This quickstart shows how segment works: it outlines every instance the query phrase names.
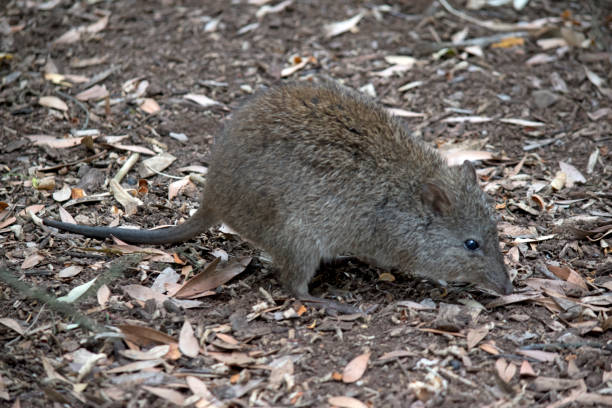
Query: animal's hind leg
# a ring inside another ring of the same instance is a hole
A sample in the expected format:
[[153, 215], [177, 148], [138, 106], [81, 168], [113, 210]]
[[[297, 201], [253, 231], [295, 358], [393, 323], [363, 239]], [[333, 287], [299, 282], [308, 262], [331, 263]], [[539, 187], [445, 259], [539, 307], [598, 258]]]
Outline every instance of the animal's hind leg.
[[275, 261], [280, 270], [280, 280], [285, 289], [299, 300], [320, 305], [328, 309], [333, 309], [341, 313], [357, 313], [361, 311], [357, 308], [349, 305], [336, 302], [332, 300], [320, 298], [310, 295], [308, 285], [320, 264], [320, 257], [313, 254], [313, 256], [296, 258], [282, 258], [276, 257]]

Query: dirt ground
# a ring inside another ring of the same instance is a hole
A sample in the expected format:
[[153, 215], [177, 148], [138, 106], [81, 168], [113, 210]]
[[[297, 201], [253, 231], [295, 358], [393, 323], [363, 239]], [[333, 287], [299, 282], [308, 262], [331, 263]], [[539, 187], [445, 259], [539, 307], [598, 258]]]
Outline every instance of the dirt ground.
[[[142, 1], [6, 0], [0, 7], [0, 278], [0, 405], [16, 407], [113, 406], [478, 407], [557, 407], [612, 406], [612, 189], [612, 2], [530, 1], [521, 11], [507, 5], [466, 8], [465, 2], [288, 1]], [[78, 222], [93, 225], [135, 225], [145, 228], [182, 222], [198, 204], [198, 176], [204, 179], [209, 147], [234, 108], [259, 87], [323, 73], [370, 94], [400, 115], [414, 134], [444, 152], [450, 160], [474, 160], [484, 189], [492, 196], [499, 216], [500, 244], [516, 291], [500, 297], [458, 285], [444, 286], [395, 271], [377, 269], [353, 259], [323, 266], [311, 286], [312, 293], [369, 310], [368, 314], [339, 315], [292, 299], [281, 289], [268, 256], [225, 229], [216, 228], [187, 243], [148, 248], [90, 239], [34, 224], [30, 215], [66, 219], [61, 206]], [[110, 180], [136, 151], [141, 155], [120, 184], [144, 204], [127, 204], [111, 192]], [[207, 272], [190, 303], [174, 294], [181, 283], [203, 270]], [[147, 176], [142, 161], [165, 153], [175, 157], [171, 164]], [[89, 289], [76, 300], [57, 301], [75, 288]]]

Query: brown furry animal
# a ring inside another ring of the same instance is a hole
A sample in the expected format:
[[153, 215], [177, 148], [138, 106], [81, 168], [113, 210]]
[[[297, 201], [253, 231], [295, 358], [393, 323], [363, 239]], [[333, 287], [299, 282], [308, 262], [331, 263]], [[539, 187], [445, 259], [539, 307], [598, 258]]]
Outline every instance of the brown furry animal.
[[479, 188], [474, 168], [469, 162], [454, 168], [449, 167], [437, 152], [410, 134], [401, 122], [367, 96], [328, 80], [321, 83], [293, 82], [273, 87], [257, 94], [236, 111], [223, 132], [215, 141], [202, 201], [197, 212], [183, 224], [169, 229], [148, 231], [75, 225], [44, 219], [46, 225], [96, 238], [105, 238], [113, 235], [127, 242], [157, 244], [185, 241], [223, 221], [247, 239], [271, 254], [280, 271], [280, 280], [287, 290], [301, 299], [319, 301], [309, 295], [308, 284], [322, 261], [331, 259], [341, 254], [350, 254], [370, 260], [383, 267], [395, 267], [408, 273], [434, 280], [470, 282], [507, 295], [512, 289], [499, 248], [495, 217], [484, 192]]

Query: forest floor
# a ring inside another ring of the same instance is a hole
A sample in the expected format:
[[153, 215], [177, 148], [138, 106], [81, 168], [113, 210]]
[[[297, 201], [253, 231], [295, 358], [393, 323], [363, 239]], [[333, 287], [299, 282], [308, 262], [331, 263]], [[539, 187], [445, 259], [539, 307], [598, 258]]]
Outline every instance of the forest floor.
[[[608, 2], [534, 1], [518, 12], [510, 5], [467, 9], [444, 2], [388, 2], [392, 6], [360, 1], [136, 1], [8, 0], [0, 8], [0, 347], [0, 405], [16, 407], [111, 406], [456, 407], [555, 407], [612, 406], [612, 162], [612, 4]], [[500, 297], [471, 288], [439, 284], [351, 260], [323, 266], [311, 285], [313, 293], [369, 310], [367, 314], [341, 315], [296, 301], [281, 290], [270, 258], [226, 229], [218, 228], [180, 245], [136, 246], [85, 238], [35, 224], [36, 217], [71, 218], [89, 225], [132, 225], [147, 228], [184, 221], [198, 205], [198, 180], [205, 178], [208, 150], [231, 112], [258, 87], [323, 74], [370, 94], [401, 117], [414, 134], [455, 161], [474, 160], [483, 187], [492, 197], [499, 215], [500, 245], [516, 291]], [[118, 184], [143, 202], [136, 206], [108, 183], [133, 154], [137, 163]], [[180, 286], [200, 271], [206, 272], [187, 288], [196, 298], [180, 299]], [[151, 158], [158, 171], [148, 175], [142, 161]]]

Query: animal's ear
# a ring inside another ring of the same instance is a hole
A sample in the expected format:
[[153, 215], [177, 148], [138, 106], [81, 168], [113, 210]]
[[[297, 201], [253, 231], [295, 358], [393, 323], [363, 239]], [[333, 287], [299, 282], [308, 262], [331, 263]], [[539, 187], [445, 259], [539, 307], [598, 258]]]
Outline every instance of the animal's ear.
[[446, 192], [437, 185], [433, 183], [429, 182], [425, 182], [422, 186], [421, 195], [421, 199], [424, 205], [432, 209], [434, 213], [441, 215], [445, 215], [450, 213], [451, 208], [452, 204]]
[[472, 163], [468, 160], [465, 160], [461, 166], [461, 169], [463, 173], [465, 178], [469, 181], [475, 183], [477, 183], [477, 177], [475, 168]]

